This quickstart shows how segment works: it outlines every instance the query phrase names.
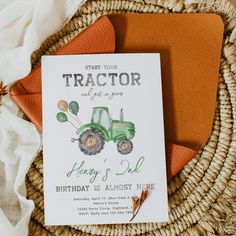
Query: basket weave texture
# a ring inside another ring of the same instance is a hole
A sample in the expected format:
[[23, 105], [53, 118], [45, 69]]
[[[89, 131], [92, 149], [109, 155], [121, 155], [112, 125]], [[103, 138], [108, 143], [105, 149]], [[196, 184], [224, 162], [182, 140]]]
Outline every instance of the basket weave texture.
[[138, 13], [156, 13], [160, 14], [177, 12], [182, 13], [214, 13], [221, 16], [225, 25], [225, 29], [219, 75], [217, 103], [212, 133], [207, 144], [189, 164], [168, 183], [169, 207], [169, 223], [149, 223], [114, 225], [50, 226], [44, 226], [43, 180], [43, 166], [42, 153], [39, 153], [29, 169], [26, 179], [27, 193], [28, 198], [34, 200], [35, 206], [29, 226], [29, 235], [37, 236], [48, 235], [61, 235], [65, 236], [84, 235], [186, 235], [236, 235], [236, 120], [236, 11], [227, 0], [210, 0], [200, 3], [187, 5], [181, 0], [135, 0], [131, 1], [125, 0], [93, 0], [87, 2], [59, 32], [47, 39], [38, 50], [32, 54], [32, 66], [39, 64], [41, 55], [53, 54], [101, 16], [109, 14], [129, 12]]

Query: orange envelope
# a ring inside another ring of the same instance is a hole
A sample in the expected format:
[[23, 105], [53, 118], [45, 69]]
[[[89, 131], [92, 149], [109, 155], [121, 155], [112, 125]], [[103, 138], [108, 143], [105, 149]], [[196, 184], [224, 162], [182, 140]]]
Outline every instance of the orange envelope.
[[109, 17], [115, 29], [116, 37], [116, 52], [159, 52], [161, 56], [161, 62], [163, 93], [164, 110], [165, 134], [167, 142], [182, 145], [193, 149], [198, 150], [204, 146], [211, 134], [212, 126], [216, 105], [216, 99], [220, 59], [224, 28], [222, 20], [220, 16], [212, 14], [125, 14], [121, 15], [111, 15]]

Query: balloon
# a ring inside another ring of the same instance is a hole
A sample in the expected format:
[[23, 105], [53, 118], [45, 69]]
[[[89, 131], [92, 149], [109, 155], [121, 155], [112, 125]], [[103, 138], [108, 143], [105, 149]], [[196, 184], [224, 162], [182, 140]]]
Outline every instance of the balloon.
[[68, 103], [64, 100], [60, 100], [57, 104], [58, 108], [62, 111], [67, 112], [68, 110]]
[[79, 110], [79, 104], [75, 101], [73, 101], [69, 103], [69, 109], [72, 114], [77, 115]]
[[68, 119], [65, 113], [61, 112], [57, 113], [57, 120], [62, 123], [65, 122], [69, 121], [68, 120]]

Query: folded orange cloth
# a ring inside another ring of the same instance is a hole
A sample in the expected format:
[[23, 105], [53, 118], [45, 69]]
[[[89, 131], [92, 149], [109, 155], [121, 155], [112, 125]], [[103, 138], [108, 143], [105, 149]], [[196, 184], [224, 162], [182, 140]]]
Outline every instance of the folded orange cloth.
[[[102, 17], [92, 25], [85, 30], [74, 39], [58, 51], [56, 55], [68, 54], [111, 53], [115, 51], [115, 38], [114, 29], [107, 17]], [[10, 92], [13, 99], [19, 106], [22, 110], [30, 119], [37, 127], [42, 132], [42, 116], [41, 71], [41, 67], [40, 65], [35, 68], [32, 71], [28, 76], [22, 79], [13, 85]], [[188, 148], [182, 146], [171, 144], [167, 144], [166, 148], [167, 160], [168, 179], [169, 179], [182, 169], [183, 166], [197, 154], [197, 152]]]
[[[111, 23], [107, 17], [102, 17], [89, 27], [67, 44], [58, 51], [55, 55], [70, 54], [80, 54], [113, 53], [115, 49], [115, 38], [114, 29]], [[11, 87], [10, 92], [12, 98], [18, 105], [21, 109], [37, 127], [42, 132], [42, 104], [41, 71], [41, 65], [37, 65], [28, 76], [22, 79], [15, 84]]]

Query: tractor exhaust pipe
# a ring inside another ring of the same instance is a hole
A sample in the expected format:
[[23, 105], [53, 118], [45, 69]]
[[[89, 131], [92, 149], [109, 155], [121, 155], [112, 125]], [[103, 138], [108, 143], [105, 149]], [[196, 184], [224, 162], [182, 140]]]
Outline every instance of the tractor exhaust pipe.
[[124, 119], [123, 107], [122, 109], [121, 107], [120, 114], [120, 120], [123, 121]]

